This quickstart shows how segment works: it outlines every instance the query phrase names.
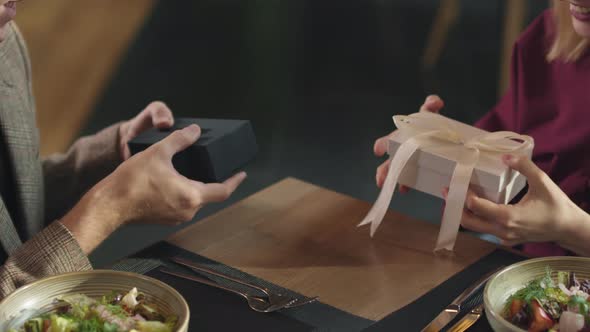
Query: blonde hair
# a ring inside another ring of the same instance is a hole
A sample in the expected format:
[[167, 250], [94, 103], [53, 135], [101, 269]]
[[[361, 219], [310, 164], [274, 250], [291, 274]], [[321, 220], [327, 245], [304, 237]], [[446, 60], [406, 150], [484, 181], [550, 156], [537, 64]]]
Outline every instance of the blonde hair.
[[589, 40], [577, 34], [574, 29], [569, 10], [569, 2], [567, 1], [553, 0], [553, 8], [555, 24], [555, 39], [547, 55], [547, 61], [562, 60], [568, 62], [574, 62], [580, 58], [588, 48], [590, 44]]

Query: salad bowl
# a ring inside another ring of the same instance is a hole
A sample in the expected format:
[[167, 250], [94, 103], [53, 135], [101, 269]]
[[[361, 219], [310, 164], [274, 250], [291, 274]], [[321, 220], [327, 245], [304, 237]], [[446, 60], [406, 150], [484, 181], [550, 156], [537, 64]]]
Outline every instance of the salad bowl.
[[135, 287], [144, 294], [147, 300], [157, 306], [163, 315], [172, 315], [177, 317], [175, 332], [187, 332], [190, 314], [188, 305], [184, 298], [172, 287], [160, 281], [150, 277], [133, 273], [109, 270], [93, 270], [89, 271], [68, 273], [44, 278], [19, 288], [0, 302], [0, 331], [19, 330], [20, 326], [15, 326], [17, 320], [22, 322], [22, 317], [31, 318], [40, 309], [51, 305], [56, 299], [71, 295], [82, 294], [91, 298], [98, 299], [107, 294], [115, 292], [125, 294]]
[[552, 271], [563, 271], [574, 272], [577, 278], [582, 279], [590, 279], [590, 258], [578, 257], [561, 256], [559, 257], [546, 257], [526, 260], [509, 266], [495, 274], [488, 282], [484, 290], [484, 301], [486, 316], [493, 330], [497, 332], [526, 332], [526, 331], [514, 325], [504, 318], [502, 314], [509, 298], [518, 291], [526, 287], [531, 281], [538, 280], [546, 276], [548, 269]]

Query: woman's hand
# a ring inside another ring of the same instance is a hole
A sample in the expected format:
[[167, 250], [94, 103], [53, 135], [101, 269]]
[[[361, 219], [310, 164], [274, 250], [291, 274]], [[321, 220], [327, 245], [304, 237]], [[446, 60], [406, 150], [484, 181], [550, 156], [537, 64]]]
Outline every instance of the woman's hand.
[[[529, 188], [527, 193], [520, 202], [514, 205], [497, 204], [482, 198], [470, 191], [467, 196], [466, 203], [461, 223], [465, 228], [475, 231], [494, 235], [501, 239], [503, 245], [511, 246], [526, 242], [556, 242], [566, 246], [575, 233], [590, 225], [588, 214], [571, 201], [567, 195], [540, 169], [529, 159], [525, 157], [506, 155], [503, 159], [508, 166], [524, 175], [528, 179]], [[590, 242], [587, 237], [585, 243]]]
[[169, 128], [173, 126], [174, 122], [173, 114], [166, 104], [162, 102], [156, 101], [151, 103], [142, 111], [132, 119], [122, 123], [119, 129], [119, 135], [120, 139], [119, 148], [122, 160], [124, 161], [130, 158], [131, 154], [128, 146], [128, 142], [146, 130], [153, 128]]
[[193, 125], [181, 130], [175, 131], [162, 141], [135, 155], [123, 163], [111, 174], [90, 190], [82, 199], [61, 221], [74, 235], [85, 252], [89, 253], [119, 226], [133, 222], [155, 223], [169, 225], [177, 225], [192, 219], [200, 208], [209, 203], [222, 201], [228, 198], [247, 176], [242, 172], [221, 183], [204, 183], [188, 179], [177, 172], [172, 165], [172, 156], [193, 144], [200, 137], [200, 127]]
[[[439, 113], [439, 112], [444, 106], [443, 100], [436, 95], [429, 95], [426, 99], [423, 105], [421, 106], [420, 111], [427, 111], [435, 113]], [[375, 141], [374, 148], [374, 153], [377, 157], [381, 157], [387, 152], [388, 146], [388, 139], [393, 132], [390, 134], [380, 138]], [[390, 158], [379, 166], [376, 171], [376, 182], [378, 187], [382, 187], [388, 172], [390, 163]], [[408, 188], [400, 185], [400, 192], [407, 192]]]

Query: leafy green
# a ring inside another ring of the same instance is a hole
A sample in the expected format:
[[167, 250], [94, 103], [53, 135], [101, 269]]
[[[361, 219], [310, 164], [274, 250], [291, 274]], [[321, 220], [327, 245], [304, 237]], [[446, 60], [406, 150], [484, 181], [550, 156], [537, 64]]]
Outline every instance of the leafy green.
[[143, 328], [138, 325], [135, 331], [139, 330], [143, 332], [173, 332], [176, 326], [178, 317], [173, 315], [167, 317], [161, 314], [155, 304], [149, 304], [144, 301], [146, 295], [142, 295], [142, 299], [138, 307], [144, 310], [131, 310], [120, 303], [121, 294], [113, 292], [96, 300], [82, 294], [65, 295], [59, 300], [67, 302], [67, 305], [55, 311], [29, 320], [18, 330], [12, 332], [43, 332], [44, 320], [48, 320], [52, 332], [119, 332], [120, 326], [109, 321], [118, 319], [130, 320], [131, 325], [135, 324], [135, 319], [130, 317], [138, 314], [148, 321], [141, 322]]
[[123, 295], [119, 293], [121, 292], [111, 291], [110, 293], [103, 296], [99, 302], [104, 305], [111, 304], [115, 304], [119, 302], [122, 296]]
[[516, 300], [524, 302], [529, 310], [533, 300], [537, 301], [544, 311], [551, 316], [554, 321], [558, 320], [563, 312], [567, 310], [572, 310], [584, 316], [586, 324], [590, 324], [590, 304], [585, 297], [576, 295], [569, 295], [559, 286], [564, 285], [567, 289], [571, 286], [579, 286], [585, 284], [590, 285], [590, 280], [585, 280], [578, 282], [573, 272], [557, 271], [555, 274], [555, 281], [552, 277], [552, 272], [548, 267], [544, 276], [530, 282], [523, 288], [519, 290], [509, 297], [504, 308], [505, 317], [509, 317], [511, 313], [511, 304]]
[[519, 290], [509, 298], [509, 304], [515, 299], [523, 300], [529, 305], [533, 299], [543, 300], [549, 297], [554, 299], [561, 303], [566, 303], [569, 299], [555, 284], [551, 276], [552, 271], [547, 267], [545, 275], [541, 278], [530, 281], [527, 286]]
[[[548, 268], [547, 268], [544, 276], [528, 283], [527, 286], [519, 290], [508, 299], [504, 311], [506, 314], [510, 312], [510, 306], [513, 300], [523, 300], [528, 307], [534, 299], [536, 300], [542, 305], [543, 309], [555, 319], [560, 317], [563, 306], [567, 305], [570, 300], [569, 296], [560, 289], [552, 279], [552, 271]], [[566, 275], [558, 273], [558, 276], [565, 277]]]
[[103, 326], [103, 332], [118, 332], [118, 326], [115, 324], [113, 324], [105, 322]]
[[508, 303], [512, 303], [513, 300], [522, 300], [529, 305], [533, 299], [541, 299], [546, 297], [545, 289], [542, 288], [540, 284], [540, 280], [534, 280], [529, 283], [526, 287], [519, 290], [514, 294], [510, 297]]
[[121, 318], [129, 317], [130, 316], [128, 312], [121, 306], [120, 305], [106, 304], [105, 306], [108, 311], [117, 316]]
[[545, 270], [545, 275], [541, 278], [541, 282], [547, 287], [556, 287], [556, 285], [553, 280], [552, 275], [552, 270], [547, 266]]
[[588, 302], [582, 297], [575, 295], [573, 296], [572, 296], [568, 304], [570, 306], [579, 308], [578, 309], [578, 313], [579, 313], [585, 316], [585, 317], [588, 316], [589, 309]]
[[545, 289], [545, 295], [549, 298], [553, 299], [562, 305], [566, 305], [569, 301], [570, 300], [568, 295], [561, 290], [560, 288], [556, 287], [551, 287], [553, 288], [549, 288]]
[[80, 294], [76, 294], [74, 295], [64, 296], [62, 300], [67, 302], [71, 305], [71, 309], [69, 310], [69, 314], [74, 317], [81, 319], [84, 319], [90, 316], [90, 310], [91, 306], [95, 305], [96, 301], [92, 299], [87, 296]]
[[566, 271], [558, 271], [557, 274], [557, 283], [560, 283], [567, 287], [568, 287], [570, 277], [570, 273]]
[[74, 319], [52, 315], [51, 318], [51, 331], [54, 332], [73, 332], [77, 331], [78, 325], [78, 323], [74, 321]]
[[84, 320], [80, 322], [79, 327], [79, 331], [90, 332], [103, 332], [103, 324], [98, 318], [94, 317], [93, 318], [87, 319]]

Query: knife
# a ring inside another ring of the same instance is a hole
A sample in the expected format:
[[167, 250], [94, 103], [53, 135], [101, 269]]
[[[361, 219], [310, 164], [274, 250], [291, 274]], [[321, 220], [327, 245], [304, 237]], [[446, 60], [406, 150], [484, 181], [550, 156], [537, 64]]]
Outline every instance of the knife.
[[501, 266], [485, 275], [463, 292], [456, 298], [425, 327], [421, 332], [438, 332], [452, 320], [461, 312], [461, 306], [465, 300], [469, 298], [480, 290], [490, 278], [493, 274], [505, 267]]
[[483, 302], [473, 309], [463, 317], [446, 332], [463, 332], [470, 328], [482, 315], [484, 307]]

